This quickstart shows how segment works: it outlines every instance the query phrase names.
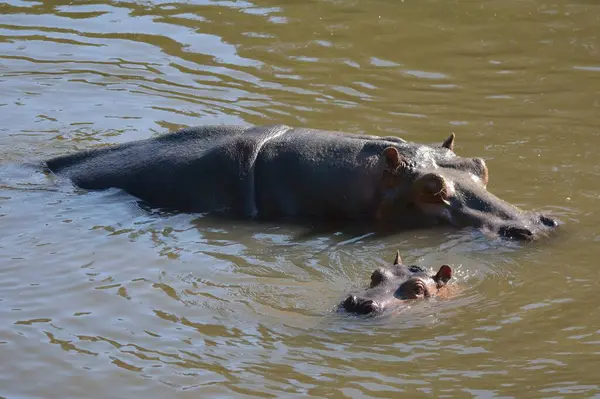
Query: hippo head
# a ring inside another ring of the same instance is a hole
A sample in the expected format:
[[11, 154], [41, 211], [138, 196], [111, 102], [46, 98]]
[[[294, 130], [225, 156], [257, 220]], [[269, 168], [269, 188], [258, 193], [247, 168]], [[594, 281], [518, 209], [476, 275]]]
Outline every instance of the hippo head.
[[452, 278], [452, 269], [447, 265], [442, 265], [437, 273], [432, 276], [420, 267], [403, 265], [398, 252], [392, 267], [381, 267], [372, 272], [370, 286], [362, 293], [348, 296], [340, 306], [348, 312], [359, 314], [380, 314], [385, 311], [396, 309], [407, 304], [407, 300], [413, 300], [429, 298], [435, 296], [440, 289]]
[[422, 224], [448, 224], [458, 227], [472, 227], [481, 228], [507, 238], [521, 240], [532, 240], [547, 232], [558, 225], [556, 221], [547, 216], [522, 210], [500, 199], [487, 190], [488, 176], [488, 169], [483, 159], [458, 157], [453, 153], [454, 133], [439, 147], [428, 147], [420, 151], [427, 154], [427, 161], [423, 161], [424, 157], [405, 157], [394, 147], [388, 147], [383, 151], [382, 156], [385, 166], [382, 182], [384, 197], [377, 214], [378, 219], [384, 219], [388, 217], [392, 219], [403, 218], [419, 219]]

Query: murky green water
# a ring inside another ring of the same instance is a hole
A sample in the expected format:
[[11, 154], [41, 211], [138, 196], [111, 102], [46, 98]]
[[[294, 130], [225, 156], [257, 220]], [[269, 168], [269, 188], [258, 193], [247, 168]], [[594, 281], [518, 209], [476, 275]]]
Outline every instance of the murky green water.
[[[0, 348], [0, 396], [5, 398], [294, 397], [382, 397], [427, 394], [433, 397], [600, 397], [600, 317], [598, 289], [600, 170], [600, 3], [589, 1], [410, 1], [202, 1], [198, 2], [10, 1], [0, 4]], [[144, 213], [132, 198], [117, 191], [86, 194], [49, 190], [45, 176], [11, 166], [97, 145], [142, 139], [184, 126], [210, 123], [284, 124], [373, 134], [398, 135], [417, 142], [438, 142], [455, 131], [458, 154], [488, 159], [491, 191], [528, 209], [548, 210], [566, 223], [555, 237], [527, 246], [492, 241], [470, 231], [417, 231], [384, 238], [320, 232], [286, 226], [211, 221], [192, 215], [157, 216]], [[435, 267], [447, 262], [457, 269], [458, 298], [418, 304], [396, 319], [360, 320], [331, 311], [349, 290], [363, 286], [374, 267], [391, 261], [397, 248], [409, 263]]]

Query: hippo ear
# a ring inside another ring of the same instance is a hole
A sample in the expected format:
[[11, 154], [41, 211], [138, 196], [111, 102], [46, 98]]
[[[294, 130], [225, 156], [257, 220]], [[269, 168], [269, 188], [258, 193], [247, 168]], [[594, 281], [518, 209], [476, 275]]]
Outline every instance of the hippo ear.
[[399, 250], [397, 250], [396, 256], [393, 264], [396, 265], [402, 264], [402, 261]]
[[441, 175], [433, 173], [429, 173], [418, 179], [413, 185], [412, 189], [415, 202], [419, 205], [425, 205], [429, 204], [436, 205], [442, 205], [440, 204], [450, 205], [449, 199], [451, 194], [451, 189], [445, 179]]
[[402, 163], [404, 158], [398, 151], [395, 147], [388, 147], [381, 153], [385, 161], [386, 169], [388, 170], [395, 171]]
[[455, 133], [451, 133], [451, 135], [445, 140], [444, 141], [441, 146], [442, 147], [446, 148], [452, 151], [454, 151], [454, 145], [455, 137]]
[[452, 270], [450, 266], [446, 265], [442, 265], [437, 273], [433, 278], [433, 280], [437, 283], [438, 287], [440, 287], [446, 284], [452, 277]]

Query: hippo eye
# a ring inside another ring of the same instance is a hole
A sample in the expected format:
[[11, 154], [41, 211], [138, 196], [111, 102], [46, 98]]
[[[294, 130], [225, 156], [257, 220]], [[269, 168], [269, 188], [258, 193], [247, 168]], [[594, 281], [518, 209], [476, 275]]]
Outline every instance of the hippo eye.
[[409, 271], [413, 273], [425, 272], [426, 271], [422, 268], [418, 266], [413, 265], [408, 267]]
[[414, 290], [415, 294], [415, 295], [419, 296], [424, 295], [424, 288], [420, 285], [416, 285]]

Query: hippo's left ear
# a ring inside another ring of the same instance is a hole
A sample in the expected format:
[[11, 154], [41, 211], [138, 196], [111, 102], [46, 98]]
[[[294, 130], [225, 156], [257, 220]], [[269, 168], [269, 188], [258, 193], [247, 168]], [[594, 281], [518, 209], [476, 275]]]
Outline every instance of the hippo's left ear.
[[444, 286], [452, 277], [452, 270], [450, 266], [446, 265], [442, 265], [437, 273], [433, 278], [433, 279], [437, 284], [438, 288]]
[[445, 140], [444, 141], [441, 146], [442, 147], [449, 149], [449, 150], [454, 151], [454, 147], [455, 135], [454, 133], [450, 133], [452, 134]]

